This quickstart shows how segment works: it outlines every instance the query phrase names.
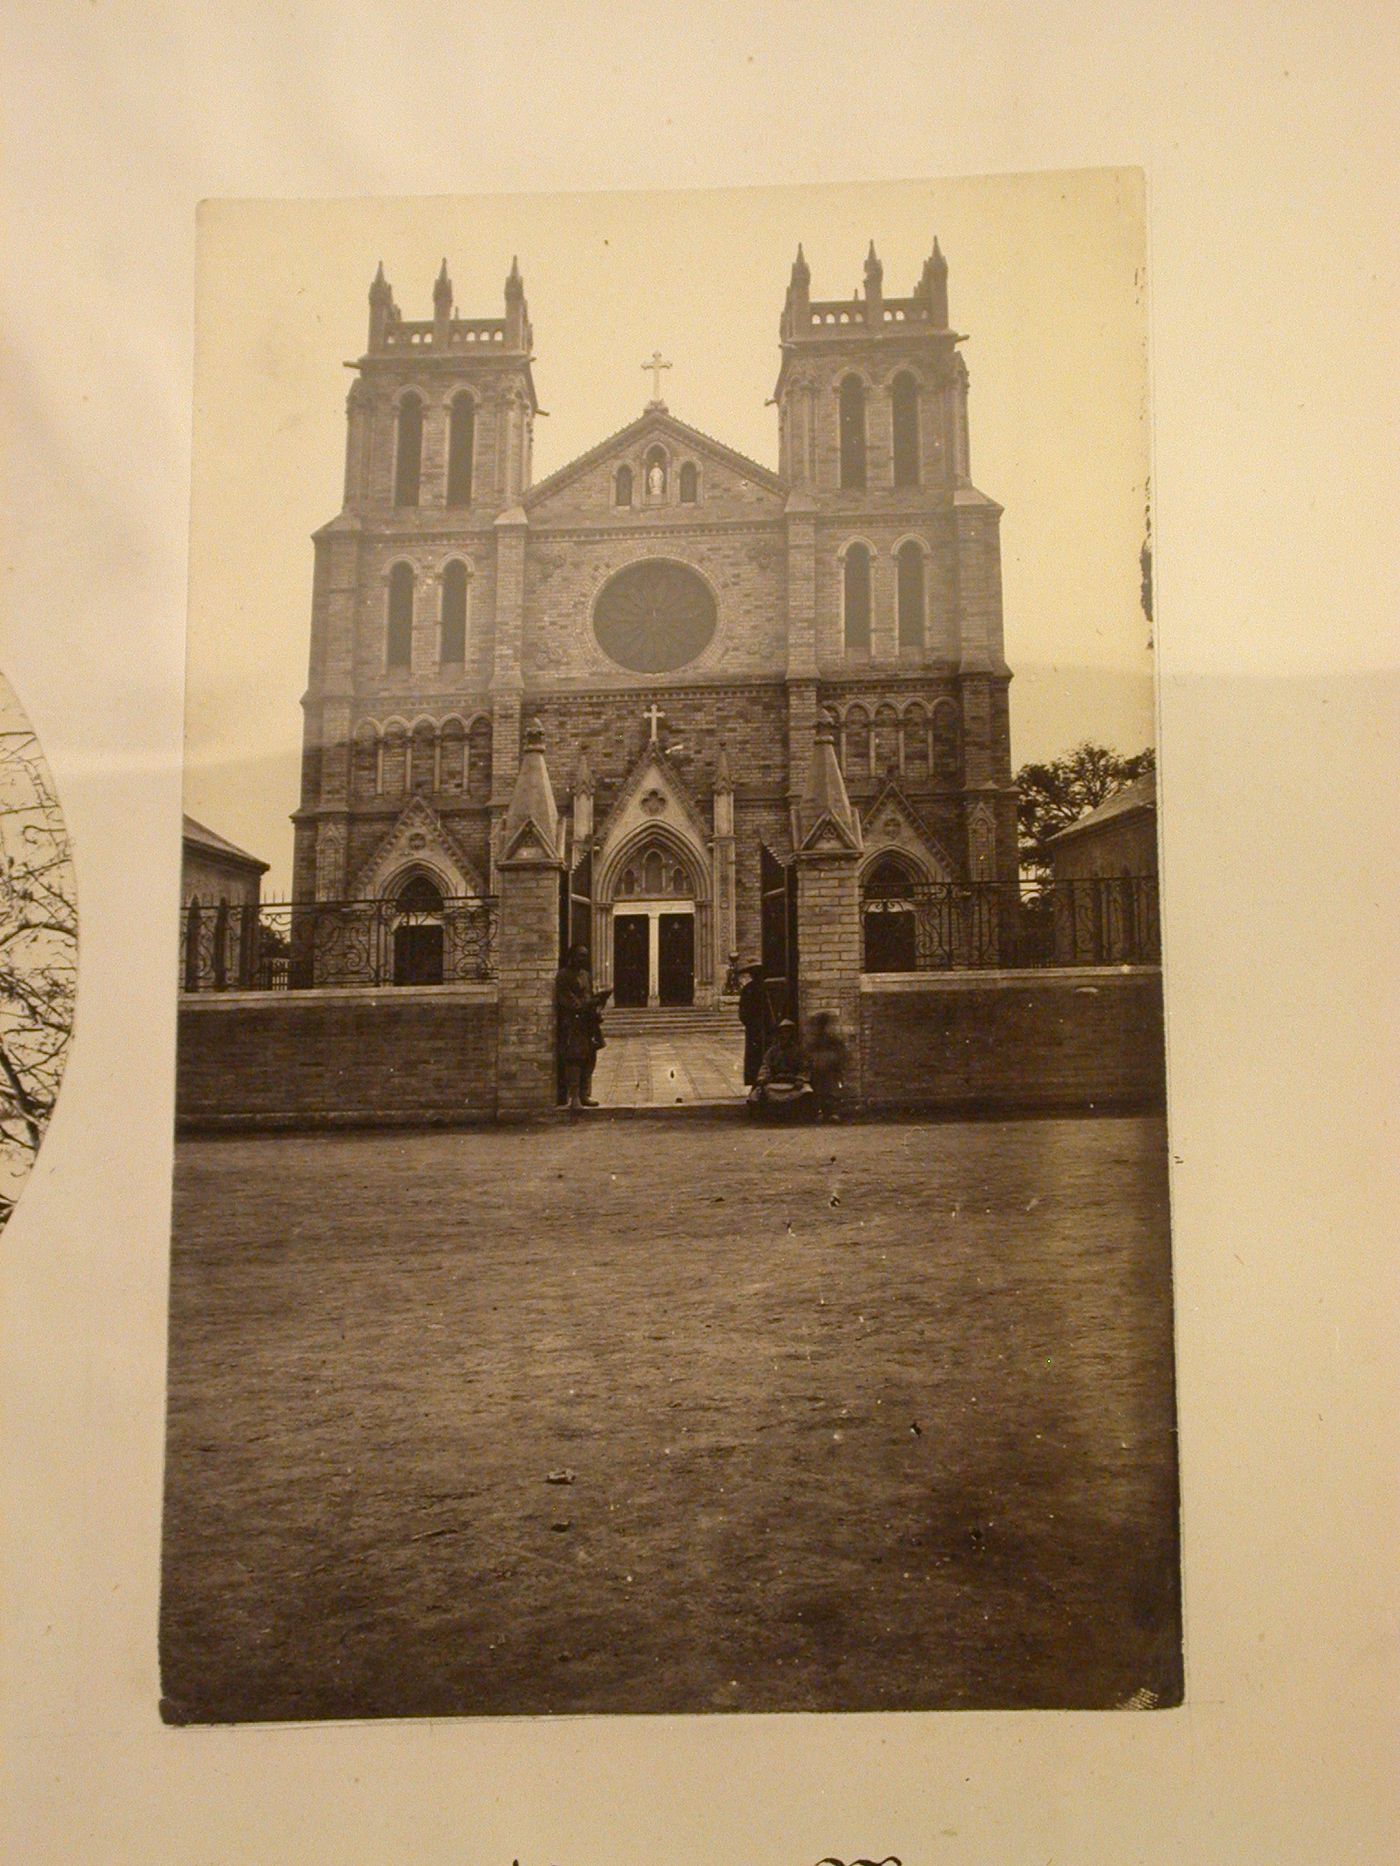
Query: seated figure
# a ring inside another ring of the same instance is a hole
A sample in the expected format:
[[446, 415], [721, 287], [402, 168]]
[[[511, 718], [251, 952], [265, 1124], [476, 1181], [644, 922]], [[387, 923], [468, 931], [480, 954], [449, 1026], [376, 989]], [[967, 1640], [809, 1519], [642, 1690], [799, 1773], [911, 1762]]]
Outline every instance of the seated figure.
[[748, 1100], [750, 1110], [771, 1113], [787, 1118], [802, 1118], [811, 1110], [813, 1095], [807, 1062], [800, 1042], [797, 1025], [791, 1018], [783, 1018], [778, 1024], [775, 1037], [764, 1056]]

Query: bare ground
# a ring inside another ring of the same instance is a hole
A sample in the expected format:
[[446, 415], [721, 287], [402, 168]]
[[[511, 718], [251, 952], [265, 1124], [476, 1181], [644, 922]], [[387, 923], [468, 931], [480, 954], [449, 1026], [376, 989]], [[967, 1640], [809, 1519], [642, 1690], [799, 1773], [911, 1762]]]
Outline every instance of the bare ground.
[[173, 1722], [473, 1713], [1100, 1706], [1180, 1698], [1175, 1459], [1164, 1128], [1155, 1118], [948, 1124], [901, 1123], [787, 1131], [678, 1119], [400, 1137], [381, 1134], [184, 1142], [177, 1157], [162, 1645], [165, 1715]]

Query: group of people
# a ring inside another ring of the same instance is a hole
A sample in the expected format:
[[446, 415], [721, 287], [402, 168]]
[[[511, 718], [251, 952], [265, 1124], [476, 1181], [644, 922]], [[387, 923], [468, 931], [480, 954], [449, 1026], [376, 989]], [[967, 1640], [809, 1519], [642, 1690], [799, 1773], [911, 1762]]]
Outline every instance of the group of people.
[[[786, 980], [769, 980], [760, 964], [737, 967], [739, 1018], [744, 1031], [743, 1077], [750, 1111], [785, 1119], [839, 1120], [847, 1055], [835, 1018], [827, 1011], [813, 1016], [805, 1045], [788, 1005]], [[604, 1045], [601, 1012], [612, 990], [594, 991], [587, 947], [571, 946], [554, 980], [559, 1069], [558, 1100], [574, 1111], [598, 1106], [591, 1089], [597, 1053]]]
[[812, 1017], [805, 1045], [795, 1018], [787, 1014], [787, 981], [769, 981], [761, 964], [740, 967], [739, 1016], [745, 1035], [743, 1079], [749, 1090], [749, 1111], [789, 1119], [814, 1117], [819, 1121], [840, 1121], [847, 1053], [834, 1014], [823, 1010]]

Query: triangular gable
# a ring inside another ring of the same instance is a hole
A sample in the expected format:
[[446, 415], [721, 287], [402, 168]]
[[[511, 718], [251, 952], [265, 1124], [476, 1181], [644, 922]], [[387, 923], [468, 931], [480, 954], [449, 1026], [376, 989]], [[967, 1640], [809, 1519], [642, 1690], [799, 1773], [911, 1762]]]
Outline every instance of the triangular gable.
[[400, 874], [417, 868], [434, 874], [445, 896], [483, 896], [487, 891], [472, 861], [439, 816], [421, 796], [412, 799], [357, 874], [352, 890], [354, 899], [382, 898]]
[[598, 845], [604, 857], [649, 825], [662, 825], [681, 835], [703, 854], [712, 833], [682, 777], [659, 744], [651, 743], [644, 750], [598, 833]]
[[[679, 464], [676, 455], [693, 455], [700, 463], [720, 466], [770, 499], [775, 509], [780, 508], [787, 491], [785, 483], [775, 472], [662, 410], [650, 410], [530, 488], [522, 502], [531, 517], [541, 514], [549, 505], [595, 471], [634, 462], [636, 455], [657, 439], [666, 444], [676, 469]], [[642, 506], [639, 487], [637, 511], [658, 509]], [[663, 510], [691, 510], [668, 505]]]
[[803, 854], [820, 853], [828, 850], [847, 851], [860, 851], [861, 843], [858, 831], [831, 813], [822, 812], [803, 836], [799, 852]]
[[909, 856], [935, 880], [951, 881], [957, 878], [957, 870], [937, 840], [924, 825], [897, 784], [890, 779], [861, 818], [867, 854], [873, 859], [892, 851]]

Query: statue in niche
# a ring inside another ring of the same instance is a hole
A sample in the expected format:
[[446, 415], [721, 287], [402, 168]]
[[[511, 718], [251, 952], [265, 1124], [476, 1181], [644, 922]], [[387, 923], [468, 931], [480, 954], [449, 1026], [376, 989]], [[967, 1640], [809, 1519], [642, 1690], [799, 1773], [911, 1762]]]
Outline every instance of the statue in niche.
[[653, 463], [647, 470], [647, 488], [649, 496], [658, 498], [664, 495], [665, 489], [665, 469], [660, 463]]

